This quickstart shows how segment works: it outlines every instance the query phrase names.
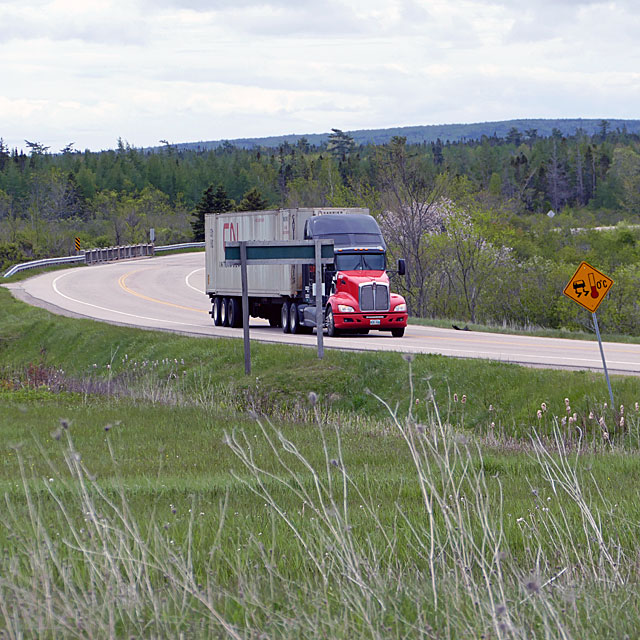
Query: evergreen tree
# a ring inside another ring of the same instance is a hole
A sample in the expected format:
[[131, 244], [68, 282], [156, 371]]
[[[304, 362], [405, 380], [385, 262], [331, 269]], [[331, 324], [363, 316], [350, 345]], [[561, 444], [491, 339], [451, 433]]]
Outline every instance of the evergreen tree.
[[195, 241], [200, 242], [204, 241], [205, 227], [205, 214], [210, 213], [220, 213], [232, 210], [232, 204], [223, 186], [219, 184], [215, 192], [212, 184], [204, 192], [195, 209], [194, 218], [191, 223]]
[[245, 193], [237, 208], [238, 211], [256, 211], [268, 209], [268, 203], [262, 196], [259, 190], [254, 187]]
[[332, 128], [332, 134], [329, 135], [329, 139], [327, 149], [335, 158], [345, 160], [348, 154], [352, 151], [355, 146], [355, 143], [352, 136], [339, 129]]

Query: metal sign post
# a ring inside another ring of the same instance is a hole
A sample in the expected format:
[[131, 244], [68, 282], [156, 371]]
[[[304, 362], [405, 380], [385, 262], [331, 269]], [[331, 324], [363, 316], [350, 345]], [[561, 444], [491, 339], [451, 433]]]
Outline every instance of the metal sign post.
[[613, 284], [613, 280], [587, 263], [582, 262], [562, 293], [591, 312], [594, 326], [597, 337], [612, 408], [614, 407], [614, 400], [597, 319], [596, 311]]
[[596, 313], [593, 311], [592, 315], [594, 326], [596, 333], [599, 345], [602, 361], [610, 398], [612, 410], [614, 407], [614, 400], [609, 376], [602, 344]]
[[243, 331], [244, 347], [245, 374], [249, 375], [251, 371], [250, 350], [249, 321], [249, 314], [247, 276], [247, 251], [246, 242], [240, 242], [241, 274], [242, 296]]
[[322, 270], [321, 241], [316, 239], [315, 244], [315, 262], [316, 284], [316, 316], [317, 340], [318, 358], [322, 359], [324, 355], [323, 334], [323, 319], [322, 296], [322, 292], [324, 283], [322, 277]]
[[323, 333], [323, 318], [322, 297], [324, 285], [322, 278], [322, 265], [333, 263], [334, 259], [333, 240], [324, 239], [292, 242], [286, 241], [254, 241], [228, 242], [225, 247], [225, 266], [241, 266], [243, 327], [245, 372], [248, 376], [251, 371], [250, 352], [248, 276], [246, 267], [254, 265], [272, 265], [276, 264], [289, 265], [306, 264], [315, 265], [316, 273], [316, 326], [318, 357], [322, 359], [324, 354]]

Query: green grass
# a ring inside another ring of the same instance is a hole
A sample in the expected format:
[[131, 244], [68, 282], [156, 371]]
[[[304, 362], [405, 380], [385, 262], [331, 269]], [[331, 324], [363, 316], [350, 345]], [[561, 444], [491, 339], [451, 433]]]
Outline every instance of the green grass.
[[[322, 362], [310, 348], [252, 344], [253, 375], [243, 376], [242, 341], [187, 338], [55, 316], [17, 301], [0, 288], [0, 431], [3, 447], [0, 481], [6, 508], [0, 531], [0, 624], [11, 637], [315, 637], [536, 638], [633, 637], [638, 623], [638, 558], [640, 417], [634, 405], [640, 394], [636, 378], [613, 377], [615, 398], [625, 406], [622, 430], [619, 410], [603, 409], [608, 395], [602, 375], [526, 368], [507, 364], [417, 355], [327, 352]], [[576, 424], [561, 424], [576, 412]], [[548, 409], [538, 418], [542, 401]]]
[[[313, 390], [337, 412], [352, 416], [381, 417], [385, 412], [366, 390], [383, 395], [388, 402], [407, 408], [406, 362], [399, 353], [351, 353], [328, 350], [320, 361], [312, 348], [252, 343], [252, 376], [244, 376], [242, 340], [195, 338], [113, 326], [89, 320], [60, 317], [15, 300], [8, 291], [0, 288], [0, 378], [23, 374], [26, 369], [60, 369], [74, 389], [100, 382], [108, 391], [110, 385], [124, 387], [152, 372], [148, 387], [162, 385], [167, 393], [172, 390], [178, 395], [215, 394], [227, 408], [242, 412], [252, 407], [268, 415], [296, 417], [305, 413], [304, 405], [307, 393]], [[485, 432], [492, 422], [499, 431], [511, 436], [526, 437], [532, 424], [538, 424], [535, 413], [545, 401], [551, 414], [564, 417], [567, 396], [583, 428], [591, 430], [588, 413], [605, 414], [611, 429], [618, 418], [603, 408], [609, 397], [603, 375], [597, 372], [571, 372], [529, 368], [490, 361], [454, 359], [436, 355], [416, 355], [413, 364], [419, 418], [426, 399], [433, 391], [443, 413], [455, 415], [474, 432]], [[640, 398], [636, 377], [611, 376], [616, 404], [631, 408]], [[466, 395], [466, 405], [453, 401], [456, 393], [459, 400]]]

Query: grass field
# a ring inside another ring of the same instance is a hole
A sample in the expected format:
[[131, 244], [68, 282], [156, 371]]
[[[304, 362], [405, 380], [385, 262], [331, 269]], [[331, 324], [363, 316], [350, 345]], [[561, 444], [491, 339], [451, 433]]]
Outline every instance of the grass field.
[[640, 387], [636, 378], [612, 378], [617, 407], [604, 407], [609, 395], [602, 375], [531, 369], [510, 365], [439, 357], [327, 352], [321, 363], [312, 349], [255, 344], [252, 377], [243, 376], [242, 341], [195, 339], [62, 318], [21, 304], [0, 288], [0, 426], [3, 448], [0, 476], [6, 515], [0, 528], [0, 624], [6, 637], [464, 638], [544, 638], [637, 637], [640, 563], [638, 477]]

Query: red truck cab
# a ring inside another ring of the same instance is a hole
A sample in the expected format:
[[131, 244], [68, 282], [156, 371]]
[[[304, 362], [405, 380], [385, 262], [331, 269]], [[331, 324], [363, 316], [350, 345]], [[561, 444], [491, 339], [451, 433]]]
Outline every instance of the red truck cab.
[[335, 266], [337, 270], [332, 280], [331, 291], [325, 310], [325, 322], [329, 336], [335, 336], [344, 333], [367, 333], [371, 330], [390, 331], [394, 337], [401, 337], [404, 333], [408, 317], [406, 301], [401, 295], [390, 292], [389, 278], [386, 269], [386, 257], [383, 247], [374, 248], [335, 248]]
[[[354, 213], [348, 214], [328, 214], [311, 217], [306, 221], [304, 239], [332, 239], [334, 243], [334, 263], [326, 268], [323, 281], [328, 285], [323, 293], [324, 323], [329, 336], [351, 333], [367, 333], [371, 330], [390, 331], [395, 338], [404, 335], [408, 317], [406, 301], [402, 296], [391, 292], [386, 257], [386, 246], [380, 229], [375, 219], [367, 214]], [[304, 271], [306, 301], [313, 305], [315, 274], [313, 268]], [[405, 268], [404, 260], [398, 260], [398, 275], [404, 275]], [[302, 311], [303, 318], [311, 320], [312, 306]]]

